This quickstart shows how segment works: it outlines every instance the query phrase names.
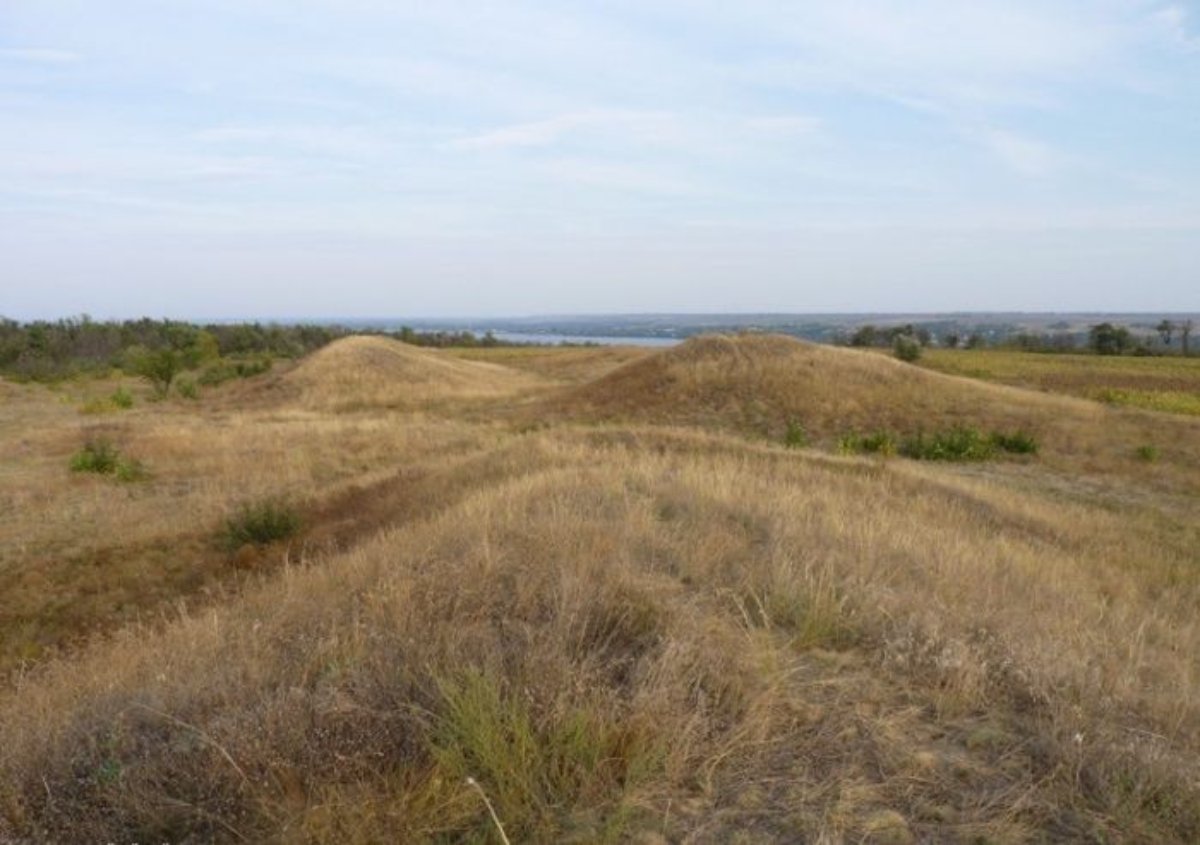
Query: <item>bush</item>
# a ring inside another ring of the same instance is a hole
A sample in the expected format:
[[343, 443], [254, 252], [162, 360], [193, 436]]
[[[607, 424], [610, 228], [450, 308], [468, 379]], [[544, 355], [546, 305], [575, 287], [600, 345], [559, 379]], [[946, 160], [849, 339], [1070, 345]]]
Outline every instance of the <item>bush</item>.
[[805, 448], [809, 443], [809, 439], [806, 430], [798, 422], [792, 421], [788, 423], [784, 438], [784, 445], [790, 448]]
[[996, 448], [1007, 453], [1018, 454], [1037, 454], [1039, 446], [1034, 436], [1026, 432], [1020, 430], [1010, 433], [1005, 433], [997, 431], [991, 434], [991, 439]]
[[145, 480], [149, 475], [142, 462], [136, 459], [126, 458], [120, 458], [117, 463], [114, 472], [115, 478], [119, 481], [129, 483]]
[[127, 410], [133, 407], [134, 403], [134, 398], [129, 391], [122, 387], [112, 393], [109, 398], [110, 403], [117, 408]]
[[951, 429], [929, 435], [921, 433], [907, 439], [900, 445], [900, 455], [917, 460], [968, 461], [985, 460], [992, 457], [997, 449], [995, 443], [976, 429], [967, 427], [956, 427]]
[[244, 504], [225, 522], [224, 539], [227, 547], [233, 551], [247, 544], [264, 545], [290, 537], [299, 530], [301, 522], [299, 515], [294, 507], [278, 499], [273, 499], [260, 502]]
[[896, 453], [896, 443], [892, 434], [884, 431], [880, 431], [871, 434], [863, 435], [852, 433], [842, 436], [839, 440], [838, 449], [841, 454], [877, 454], [885, 456], [890, 456]]
[[897, 359], [907, 362], [915, 362], [921, 357], [922, 349], [920, 342], [913, 336], [902, 334], [898, 334], [893, 341], [893, 353]]
[[199, 384], [205, 386], [215, 386], [235, 378], [249, 378], [270, 371], [273, 362], [269, 357], [255, 360], [231, 362], [223, 360], [209, 366], [202, 372], [198, 379]]
[[1140, 460], [1144, 462], [1151, 463], [1157, 461], [1159, 456], [1159, 450], [1154, 446], [1149, 444], [1145, 444], [1135, 448], [1135, 456]]
[[185, 367], [180, 353], [172, 349], [149, 350], [138, 347], [133, 347], [126, 352], [127, 365], [130, 370], [150, 383], [158, 397], [166, 397], [175, 378]]
[[84, 472], [102, 475], [113, 475], [118, 481], [131, 482], [142, 480], [149, 477], [144, 465], [138, 460], [121, 456], [120, 452], [108, 441], [101, 439], [88, 441], [81, 450], [71, 457], [69, 467], [72, 472]]
[[120, 460], [119, 451], [107, 440], [88, 440], [79, 452], [75, 453], [70, 460], [69, 467], [72, 472], [85, 472], [97, 474], [109, 474], [115, 472]]
[[177, 391], [180, 396], [187, 399], [194, 400], [199, 398], [199, 391], [196, 383], [190, 379], [178, 379], [176, 387]]

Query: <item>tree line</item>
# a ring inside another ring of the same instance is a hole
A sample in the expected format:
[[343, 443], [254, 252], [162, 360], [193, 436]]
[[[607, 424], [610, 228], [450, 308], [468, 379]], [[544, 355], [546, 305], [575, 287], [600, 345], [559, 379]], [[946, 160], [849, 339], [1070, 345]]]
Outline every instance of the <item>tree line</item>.
[[20, 322], [0, 316], [0, 374], [20, 381], [55, 381], [79, 375], [103, 373], [115, 368], [142, 375], [165, 393], [178, 373], [208, 365], [218, 377], [228, 369], [229, 375], [244, 375], [264, 371], [272, 359], [289, 359], [303, 356], [339, 338], [352, 334], [374, 334], [386, 336], [414, 345], [436, 347], [505, 345], [489, 332], [481, 337], [467, 331], [420, 332], [406, 326], [395, 332], [312, 324], [265, 324], [258, 322], [195, 324], [177, 320], [145, 318], [119, 321], [97, 321], [86, 315], [52, 321]]

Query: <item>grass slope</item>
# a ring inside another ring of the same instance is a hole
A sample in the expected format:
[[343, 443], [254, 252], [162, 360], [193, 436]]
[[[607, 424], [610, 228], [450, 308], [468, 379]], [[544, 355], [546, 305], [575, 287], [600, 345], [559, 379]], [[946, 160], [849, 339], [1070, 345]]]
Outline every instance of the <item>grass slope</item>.
[[[883, 358], [767, 337], [699, 339], [667, 352], [630, 354], [573, 350], [507, 353], [525, 372], [429, 352], [355, 343], [301, 363], [296, 389], [268, 391], [276, 376], [221, 388], [193, 402], [144, 403], [98, 422], [65, 393], [22, 385], [0, 411], [0, 627], [7, 659], [34, 657], [0, 687], [0, 841], [498, 841], [480, 787], [513, 841], [946, 841], [1196, 841], [1200, 836], [1200, 564], [1200, 518], [1190, 421], [941, 376]], [[966, 467], [848, 458], [763, 441], [791, 418], [818, 434], [958, 421], [1035, 427], [1044, 449], [1035, 461]], [[299, 503], [304, 527], [292, 541], [243, 554], [214, 547], [224, 517], [241, 502], [279, 498]], [[101, 432], [150, 470], [134, 484], [69, 473], [66, 462], [82, 440]], [[1156, 464], [1135, 463], [1121, 452], [1135, 435], [1164, 444]], [[478, 368], [495, 375], [496, 394], [477, 393]], [[370, 369], [361, 384], [331, 364]]]
[[[536, 412], [547, 416], [584, 421], [645, 422], [692, 425], [781, 440], [790, 422], [800, 424], [819, 445], [831, 447], [842, 434], [885, 429], [902, 435], [965, 426], [987, 430], [1025, 430], [1041, 440], [1046, 464], [1073, 474], [1103, 473], [1138, 477], [1190, 492], [1200, 492], [1200, 422], [1108, 408], [1074, 398], [1048, 395], [931, 372], [874, 352], [821, 346], [778, 335], [702, 336], [621, 367], [596, 380], [546, 399]], [[1137, 460], [1136, 449], [1144, 443], [1153, 443], [1170, 456], [1151, 472]]]

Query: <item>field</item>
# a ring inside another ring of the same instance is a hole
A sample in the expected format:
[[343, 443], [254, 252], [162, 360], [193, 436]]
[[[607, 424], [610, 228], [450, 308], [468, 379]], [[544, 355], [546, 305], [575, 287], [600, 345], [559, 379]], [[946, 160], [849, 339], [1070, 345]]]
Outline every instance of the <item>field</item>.
[[1053, 354], [1033, 354], [1015, 351], [978, 349], [974, 350], [928, 350], [922, 360], [923, 364], [937, 371], [1034, 389], [1064, 393], [1116, 404], [1181, 414], [1200, 415], [1200, 357], [1144, 357]]
[[[424, 350], [379, 338], [344, 338], [289, 367], [157, 403], [138, 381], [117, 377], [47, 386], [0, 384], [0, 841], [76, 842], [748, 842], [1197, 842], [1200, 831], [1200, 418], [1093, 399], [1095, 390], [1195, 394], [1200, 361], [935, 352], [914, 367], [871, 352], [820, 347], [774, 336], [706, 336], [667, 350], [623, 348]], [[106, 400], [120, 388], [135, 397], [131, 409]]]

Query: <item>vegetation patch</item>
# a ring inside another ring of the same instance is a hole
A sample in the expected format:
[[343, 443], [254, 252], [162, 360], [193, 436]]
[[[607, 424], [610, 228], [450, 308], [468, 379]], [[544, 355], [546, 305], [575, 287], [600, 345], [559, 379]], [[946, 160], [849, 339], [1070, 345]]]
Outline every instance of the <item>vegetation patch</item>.
[[784, 445], [790, 448], [803, 448], [809, 446], [809, 438], [806, 429], [799, 423], [795, 421], [789, 421], [784, 436]]
[[72, 472], [114, 476], [118, 481], [129, 482], [142, 480], [149, 476], [142, 462], [122, 455], [119, 450], [108, 441], [103, 439], [90, 440], [70, 458], [69, 468]]
[[301, 519], [296, 507], [280, 499], [269, 499], [264, 501], [242, 504], [234, 514], [227, 519], [223, 531], [224, 544], [232, 551], [246, 545], [264, 545], [291, 537], [300, 529]]
[[1039, 448], [1036, 438], [1027, 432], [1021, 431], [1008, 432], [998, 431], [986, 434], [973, 427], [956, 426], [951, 428], [931, 433], [921, 432], [902, 439], [887, 431], [880, 431], [869, 434], [850, 433], [839, 438], [838, 449], [841, 454], [875, 454], [885, 456], [896, 454], [916, 460], [963, 462], [990, 460], [1000, 453], [1036, 455]]
[[1134, 454], [1137, 459], [1147, 463], [1152, 463], [1157, 461], [1159, 457], [1159, 452], [1158, 448], [1150, 444], [1143, 444], [1136, 448]]
[[[439, 685], [444, 705], [432, 731], [431, 752], [443, 773], [460, 782], [475, 781], [487, 796], [511, 841], [551, 841], [564, 830], [579, 834], [579, 841], [622, 841], [632, 810], [626, 796], [661, 770], [665, 754], [658, 743], [631, 724], [621, 724], [590, 710], [575, 710], [536, 719], [524, 696], [506, 693], [493, 680], [475, 671]], [[478, 837], [492, 835], [494, 825], [485, 808], [480, 806]]]
[[215, 386], [233, 379], [248, 378], [269, 372], [274, 364], [271, 358], [261, 358], [252, 360], [240, 361], [221, 360], [203, 369], [197, 380], [198, 384], [205, 386]]
[[897, 450], [896, 438], [890, 433], [884, 430], [868, 434], [849, 433], [838, 439], [838, 453], [851, 455], [864, 454], [877, 454], [883, 456], [890, 456], [895, 454]]
[[1094, 393], [1094, 398], [1107, 404], [1133, 407], [1149, 410], [1171, 413], [1200, 416], [1200, 392], [1172, 390], [1148, 390], [1113, 388], [1104, 388]]

